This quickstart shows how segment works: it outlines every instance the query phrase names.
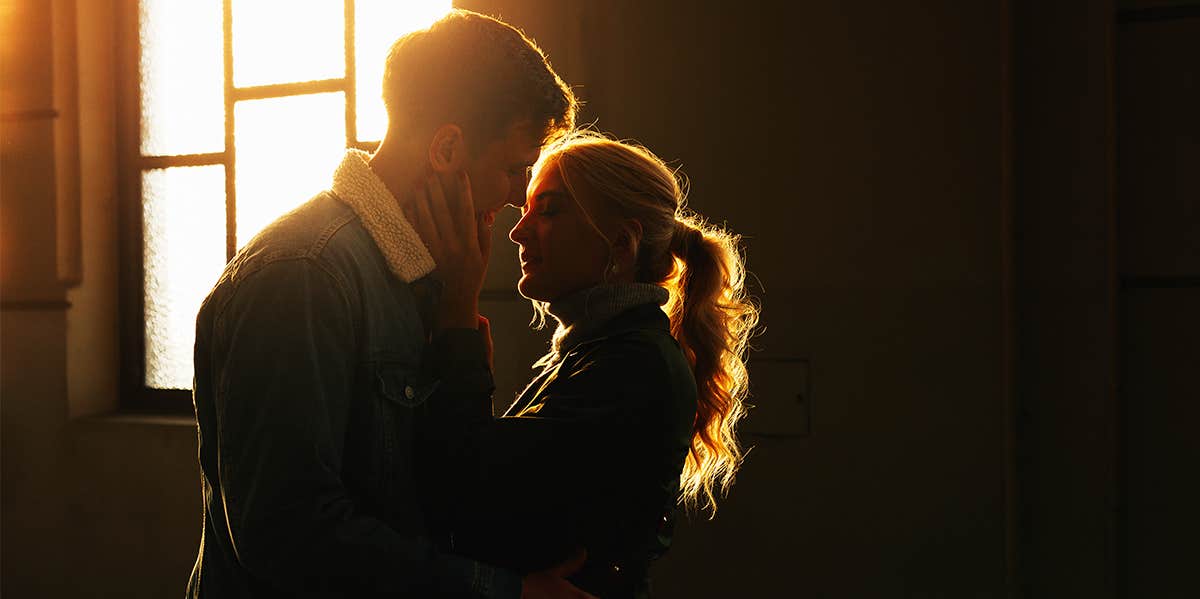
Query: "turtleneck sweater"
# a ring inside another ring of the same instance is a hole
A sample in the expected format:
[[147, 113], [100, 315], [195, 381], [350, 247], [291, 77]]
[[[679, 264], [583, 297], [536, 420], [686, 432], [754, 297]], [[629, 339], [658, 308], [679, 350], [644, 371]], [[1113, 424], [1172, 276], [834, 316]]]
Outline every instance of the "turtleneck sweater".
[[601, 327], [615, 316], [635, 306], [652, 303], [660, 306], [668, 302], [669, 294], [666, 289], [657, 285], [645, 283], [600, 284], [569, 294], [550, 303], [547, 310], [559, 323], [552, 339], [551, 354], [544, 361], [551, 363], [557, 362], [565, 353], [581, 342], [587, 340]]

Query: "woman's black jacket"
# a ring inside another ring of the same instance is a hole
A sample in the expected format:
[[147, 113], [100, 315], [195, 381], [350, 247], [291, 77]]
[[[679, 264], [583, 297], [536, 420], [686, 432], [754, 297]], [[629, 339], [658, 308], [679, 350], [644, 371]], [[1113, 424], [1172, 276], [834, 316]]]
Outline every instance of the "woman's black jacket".
[[[669, 321], [659, 306], [647, 303], [619, 314], [542, 371], [500, 419], [492, 417], [491, 398], [483, 395], [468, 401], [443, 402], [435, 395], [426, 405], [425, 417], [435, 420], [421, 429], [440, 432], [441, 438], [425, 438], [421, 446], [426, 509], [430, 524], [447, 550], [525, 573], [561, 563], [581, 547], [587, 549], [587, 563], [571, 580], [583, 589], [602, 597], [646, 596], [648, 564], [667, 549], [682, 467], [690, 445], [697, 400], [696, 382], [683, 352], [669, 332]], [[437, 419], [450, 419], [454, 426], [437, 426]]]

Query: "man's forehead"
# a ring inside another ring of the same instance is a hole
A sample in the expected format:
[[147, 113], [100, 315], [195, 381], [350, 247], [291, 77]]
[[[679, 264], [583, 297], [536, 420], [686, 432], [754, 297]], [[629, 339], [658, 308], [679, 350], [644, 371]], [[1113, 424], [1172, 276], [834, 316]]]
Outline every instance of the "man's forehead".
[[521, 153], [521, 158], [520, 163], [528, 167], [532, 167], [539, 159], [543, 150], [543, 146], [539, 142], [535, 142], [533, 145], [529, 145], [524, 148]]
[[479, 156], [488, 162], [495, 162], [500, 166], [507, 168], [532, 165], [539, 157], [542, 149], [540, 132], [535, 134], [532, 128], [519, 123], [510, 126], [502, 136], [488, 143]]
[[526, 159], [531, 163], [536, 160], [541, 150], [543, 133], [542, 128], [534, 125], [528, 121], [519, 121], [509, 126], [507, 134], [503, 141], [507, 149], [516, 158]]

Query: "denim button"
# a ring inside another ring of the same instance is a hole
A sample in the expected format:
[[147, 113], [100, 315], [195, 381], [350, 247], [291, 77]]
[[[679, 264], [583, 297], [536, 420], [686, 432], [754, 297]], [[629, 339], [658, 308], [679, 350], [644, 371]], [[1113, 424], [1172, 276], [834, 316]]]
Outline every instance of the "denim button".
[[415, 392], [412, 386], [408, 384], [404, 390], [405, 397], [410, 400], [414, 399]]

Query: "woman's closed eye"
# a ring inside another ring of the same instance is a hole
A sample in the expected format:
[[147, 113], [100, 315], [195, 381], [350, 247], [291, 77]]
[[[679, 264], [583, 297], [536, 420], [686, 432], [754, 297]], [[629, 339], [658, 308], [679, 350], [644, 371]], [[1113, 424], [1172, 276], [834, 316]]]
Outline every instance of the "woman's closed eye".
[[531, 202], [527, 202], [523, 209], [532, 211], [539, 216], [552, 216], [559, 213], [561, 208], [560, 204], [563, 198], [557, 194], [546, 193], [535, 197]]

